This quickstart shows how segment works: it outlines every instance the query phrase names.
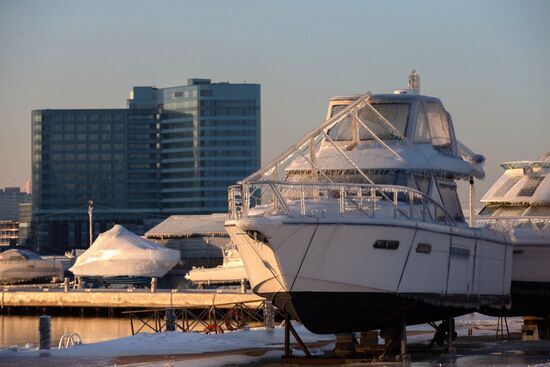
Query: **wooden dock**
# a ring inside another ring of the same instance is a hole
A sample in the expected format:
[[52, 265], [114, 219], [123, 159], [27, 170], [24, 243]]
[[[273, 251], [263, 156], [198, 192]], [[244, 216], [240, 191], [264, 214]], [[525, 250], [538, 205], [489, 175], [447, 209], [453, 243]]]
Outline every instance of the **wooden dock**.
[[72, 289], [67, 292], [62, 289], [53, 288], [21, 289], [6, 288], [1, 291], [0, 302], [0, 307], [13, 309], [22, 308], [108, 308], [141, 309], [164, 308], [206, 308], [212, 306], [219, 308], [231, 308], [237, 303], [248, 303], [252, 305], [256, 301], [258, 305], [263, 302], [263, 298], [252, 293], [243, 293], [227, 290], [158, 290], [154, 292], [141, 289], [132, 290], [94, 289]]

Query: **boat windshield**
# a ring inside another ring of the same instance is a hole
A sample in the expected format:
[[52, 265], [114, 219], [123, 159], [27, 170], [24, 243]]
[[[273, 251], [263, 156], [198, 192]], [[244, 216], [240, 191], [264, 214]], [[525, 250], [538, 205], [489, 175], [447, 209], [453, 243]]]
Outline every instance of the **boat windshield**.
[[7, 261], [15, 261], [36, 260], [40, 260], [41, 258], [40, 256], [33, 253], [29, 251], [21, 250], [8, 250], [0, 254], [0, 260]]
[[[403, 136], [405, 135], [410, 107], [410, 103], [372, 103], [371, 106], [381, 115]], [[358, 112], [359, 119], [379, 138], [383, 140], [389, 140], [398, 138], [392, 131], [391, 127], [378, 114], [368, 107], [364, 107]], [[351, 116], [348, 115], [339, 123], [332, 127], [328, 133], [331, 139], [338, 141], [348, 141], [352, 140], [352, 125]], [[359, 124], [359, 135], [361, 140], [370, 140], [374, 139], [373, 135], [361, 124]], [[333, 116], [347, 106], [338, 105], [333, 107], [332, 114]]]

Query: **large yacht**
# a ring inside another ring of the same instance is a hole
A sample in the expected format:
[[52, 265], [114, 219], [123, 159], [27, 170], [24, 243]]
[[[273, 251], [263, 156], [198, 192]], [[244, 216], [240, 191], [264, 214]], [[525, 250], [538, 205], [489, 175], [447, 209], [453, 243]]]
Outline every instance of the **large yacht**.
[[[495, 183], [484, 196], [481, 201], [484, 205], [476, 220], [480, 226], [490, 227], [508, 231], [514, 244], [511, 289], [512, 304], [510, 309], [505, 309], [496, 314], [512, 315], [516, 316], [525, 315], [550, 316], [550, 232], [550, 151], [537, 160], [531, 161], [520, 161], [506, 162], [501, 165], [505, 170], [504, 174]], [[486, 312], [494, 315], [494, 310]]]
[[324, 333], [360, 331], [440, 320], [485, 306], [498, 308], [508, 305], [511, 270], [512, 247], [507, 234], [483, 228], [471, 228], [465, 223], [454, 180], [483, 178], [483, 157], [474, 153], [456, 139], [451, 118], [438, 98], [419, 95], [419, 76], [414, 71], [409, 78], [409, 89], [389, 93], [331, 98], [326, 121], [305, 136], [274, 161], [229, 189], [230, 219], [224, 224], [243, 259], [254, 292], [271, 300], [276, 306], [304, 324], [311, 332]]

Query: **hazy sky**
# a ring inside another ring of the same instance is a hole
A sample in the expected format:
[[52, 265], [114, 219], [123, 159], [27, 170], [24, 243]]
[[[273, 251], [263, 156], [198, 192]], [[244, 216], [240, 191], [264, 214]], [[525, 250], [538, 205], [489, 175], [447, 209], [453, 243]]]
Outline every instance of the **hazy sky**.
[[323, 122], [328, 98], [334, 95], [366, 92], [386, 92], [406, 87], [408, 74], [413, 67], [421, 75], [422, 93], [440, 97], [453, 117], [457, 136], [470, 147], [486, 156], [487, 179], [478, 186], [479, 193], [484, 193], [503, 171], [498, 165], [503, 160], [534, 159], [550, 149], [550, 1], [538, 1], [340, 1], [8, 1], [0, 1], [0, 186], [19, 186], [30, 177], [30, 117], [32, 109], [123, 107], [129, 91], [133, 85], [153, 85], [163, 87], [186, 84], [187, 77], [204, 77], [219, 81], [260, 83], [262, 87], [262, 161], [267, 162], [306, 132]]

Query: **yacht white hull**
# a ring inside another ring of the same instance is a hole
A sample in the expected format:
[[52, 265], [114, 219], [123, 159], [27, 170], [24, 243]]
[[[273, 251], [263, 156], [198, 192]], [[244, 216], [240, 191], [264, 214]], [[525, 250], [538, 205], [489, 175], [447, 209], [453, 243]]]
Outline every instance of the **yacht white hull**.
[[523, 316], [527, 315], [546, 316], [550, 315], [550, 267], [547, 265], [550, 260], [550, 244], [542, 245], [515, 244], [514, 249], [511, 286], [511, 308], [502, 310], [485, 310], [484, 313], [495, 316]]
[[[483, 306], [503, 307], [509, 300], [512, 248], [505, 235], [484, 229], [471, 229], [402, 220], [378, 220], [373, 218], [347, 222], [342, 220], [331, 223], [328, 219], [303, 220], [278, 216], [274, 217], [250, 217], [226, 222], [226, 228], [242, 257], [254, 292], [271, 299], [276, 306], [302, 321], [307, 328], [316, 333], [331, 333], [374, 329], [398, 325], [404, 321], [409, 324], [439, 320], [447, 316], [465, 313]], [[383, 240], [381, 248], [372, 247], [376, 240]]]

